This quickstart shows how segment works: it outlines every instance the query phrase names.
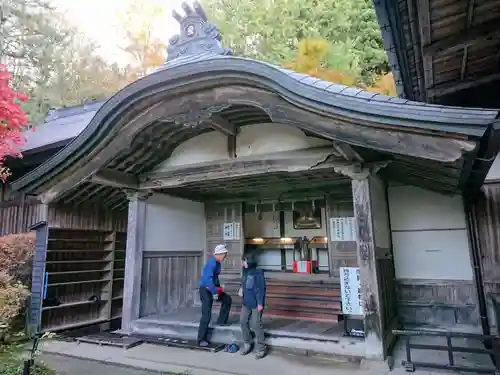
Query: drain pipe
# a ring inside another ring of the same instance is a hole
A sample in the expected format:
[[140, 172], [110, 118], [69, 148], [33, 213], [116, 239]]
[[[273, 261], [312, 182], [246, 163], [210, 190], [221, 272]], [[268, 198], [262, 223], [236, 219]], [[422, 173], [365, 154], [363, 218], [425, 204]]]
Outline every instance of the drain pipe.
[[486, 298], [484, 288], [483, 278], [481, 266], [481, 247], [480, 245], [477, 218], [473, 203], [467, 200], [464, 200], [467, 220], [467, 228], [469, 240], [471, 247], [471, 254], [475, 285], [477, 296], [481, 327], [484, 335], [490, 335], [490, 327], [488, 318]]

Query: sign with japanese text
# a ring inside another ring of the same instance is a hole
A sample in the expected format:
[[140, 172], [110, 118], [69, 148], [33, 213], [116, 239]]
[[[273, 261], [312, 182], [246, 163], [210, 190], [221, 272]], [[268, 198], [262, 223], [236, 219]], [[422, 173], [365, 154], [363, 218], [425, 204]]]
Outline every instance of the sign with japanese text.
[[340, 270], [341, 292], [342, 308], [343, 314], [350, 315], [364, 315], [363, 308], [363, 302], [361, 298], [360, 271], [359, 267], [341, 267]]

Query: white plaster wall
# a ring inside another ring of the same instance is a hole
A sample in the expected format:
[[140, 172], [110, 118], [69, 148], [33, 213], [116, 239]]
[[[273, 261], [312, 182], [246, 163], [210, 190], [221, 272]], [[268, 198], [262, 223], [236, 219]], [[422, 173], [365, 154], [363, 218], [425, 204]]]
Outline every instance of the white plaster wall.
[[[241, 157], [264, 154], [274, 152], [281, 152], [328, 145], [332, 143], [330, 141], [309, 137], [296, 127], [284, 124], [273, 123], [259, 124], [243, 126], [237, 137], [236, 153], [237, 157]], [[226, 136], [219, 132], [213, 131], [195, 137], [183, 143], [176, 148], [170, 157], [157, 167], [156, 170], [176, 166], [219, 160], [228, 160], [227, 144], [227, 140]]]
[[203, 203], [172, 197], [167, 195], [155, 194], [146, 201], [146, 222], [144, 251], [204, 251], [206, 244], [206, 223], [205, 208]]
[[500, 154], [497, 154], [497, 155], [486, 177], [486, 181], [499, 180], [500, 178]]
[[273, 123], [261, 124], [250, 125], [242, 127], [237, 139], [236, 150], [237, 157], [242, 157], [254, 155], [258, 155], [273, 152], [282, 152], [327, 145], [331, 145], [330, 141], [323, 140], [306, 136], [299, 128], [285, 124]]
[[388, 190], [389, 200], [389, 207], [393, 246], [396, 278], [403, 279], [443, 279], [472, 280], [472, 269], [470, 259], [465, 215], [461, 196], [448, 196], [411, 186], [397, 186], [391, 185]]

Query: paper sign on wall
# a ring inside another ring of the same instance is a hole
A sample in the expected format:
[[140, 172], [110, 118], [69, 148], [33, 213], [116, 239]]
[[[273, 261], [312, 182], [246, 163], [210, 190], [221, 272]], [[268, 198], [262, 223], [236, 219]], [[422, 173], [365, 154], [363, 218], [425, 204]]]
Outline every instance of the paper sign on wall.
[[233, 239], [236, 240], [240, 240], [241, 236], [241, 224], [238, 222], [234, 222], [233, 225]]
[[331, 241], [340, 242], [357, 241], [356, 222], [354, 217], [335, 217], [330, 219], [330, 227]]
[[230, 222], [232, 223], [224, 223], [223, 226], [223, 238], [225, 241], [229, 240], [233, 240], [234, 236], [234, 223]]
[[342, 308], [343, 314], [350, 315], [364, 315], [363, 310], [363, 303], [361, 298], [360, 275], [360, 269], [357, 267], [341, 267], [340, 270], [341, 292]]

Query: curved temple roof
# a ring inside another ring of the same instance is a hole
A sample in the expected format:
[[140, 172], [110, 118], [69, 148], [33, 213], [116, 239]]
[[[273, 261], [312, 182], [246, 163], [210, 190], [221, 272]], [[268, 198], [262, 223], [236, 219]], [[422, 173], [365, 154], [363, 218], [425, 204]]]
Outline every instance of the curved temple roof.
[[382, 95], [325, 81], [259, 61], [232, 56], [230, 50], [222, 47], [220, 35], [216, 27], [208, 23], [200, 6], [196, 2], [193, 9], [184, 4], [185, 17], [174, 14], [181, 26], [181, 33], [170, 40], [167, 61], [160, 69], [124, 88], [101, 106], [83, 132], [61, 151], [39, 167], [11, 184], [14, 189], [45, 195], [45, 200], [50, 201], [91, 176], [134, 145], [134, 141], [149, 125], [161, 123], [163, 128], [180, 127], [185, 134], [175, 138], [178, 143], [204, 131], [202, 122], [232, 106], [250, 106], [264, 111], [273, 122], [288, 123], [321, 137], [385, 153], [391, 153], [443, 163], [455, 163], [468, 154], [471, 168], [482, 160], [480, 175], [484, 179], [492, 159], [484, 165], [484, 159], [490, 158], [498, 152], [497, 110], [471, 109], [431, 105]]

